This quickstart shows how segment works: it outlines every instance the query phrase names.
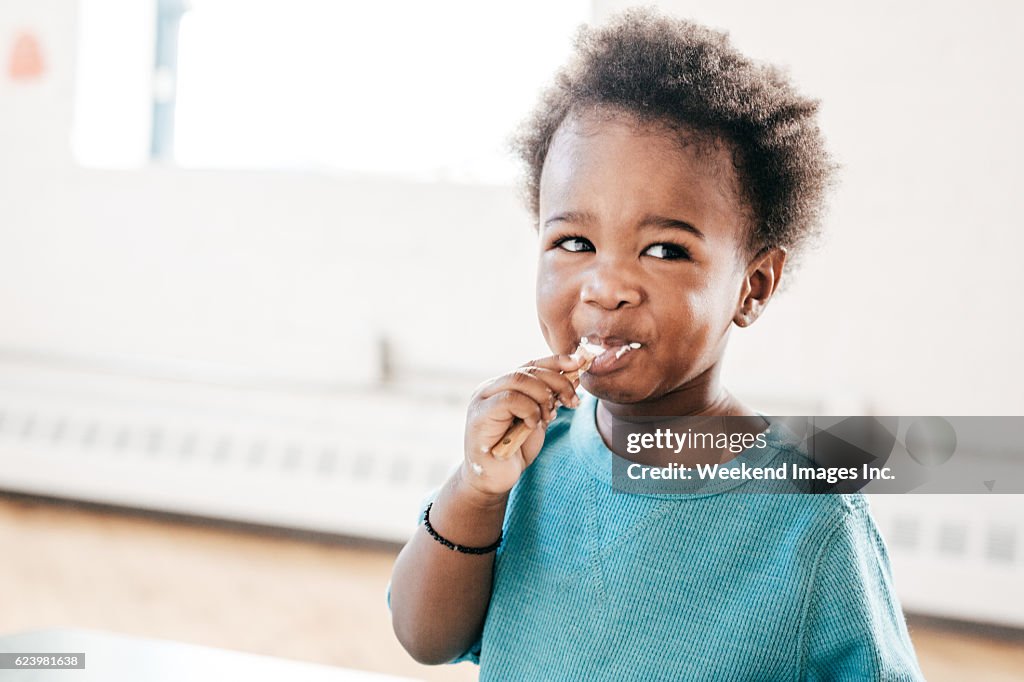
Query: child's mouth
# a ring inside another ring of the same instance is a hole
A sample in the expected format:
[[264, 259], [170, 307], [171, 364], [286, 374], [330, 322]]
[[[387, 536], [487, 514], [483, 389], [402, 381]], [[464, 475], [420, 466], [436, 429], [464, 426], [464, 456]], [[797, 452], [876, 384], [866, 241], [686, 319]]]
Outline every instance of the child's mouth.
[[601, 376], [617, 370], [626, 365], [635, 353], [642, 347], [641, 343], [617, 337], [611, 337], [583, 336], [580, 341], [580, 347], [586, 353], [595, 357], [586, 372], [594, 376]]

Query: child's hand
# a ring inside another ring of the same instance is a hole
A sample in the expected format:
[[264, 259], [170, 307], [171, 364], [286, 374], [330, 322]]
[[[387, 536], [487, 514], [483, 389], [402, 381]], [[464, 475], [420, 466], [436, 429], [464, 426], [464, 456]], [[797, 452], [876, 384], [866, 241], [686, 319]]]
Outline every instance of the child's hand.
[[[521, 474], [534, 460], [542, 447], [547, 425], [554, 420], [558, 405], [575, 407], [580, 403], [573, 385], [562, 373], [579, 369], [584, 359], [565, 355], [556, 355], [530, 362], [509, 373], [483, 383], [473, 395], [468, 409], [465, 436], [465, 459], [463, 464], [462, 479], [478, 491], [487, 495], [503, 495], [512, 489]], [[520, 449], [503, 459], [496, 459], [490, 450], [499, 442], [516, 418], [521, 419], [533, 430]]]

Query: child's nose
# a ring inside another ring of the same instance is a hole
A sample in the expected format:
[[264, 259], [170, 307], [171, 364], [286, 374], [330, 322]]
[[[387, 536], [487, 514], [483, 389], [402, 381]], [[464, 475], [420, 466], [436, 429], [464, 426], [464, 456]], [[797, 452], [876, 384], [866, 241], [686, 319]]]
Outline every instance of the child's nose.
[[614, 263], [596, 264], [586, 276], [580, 291], [580, 299], [582, 303], [597, 305], [608, 310], [614, 310], [624, 307], [638, 305], [642, 299], [641, 290], [635, 281], [623, 267]]

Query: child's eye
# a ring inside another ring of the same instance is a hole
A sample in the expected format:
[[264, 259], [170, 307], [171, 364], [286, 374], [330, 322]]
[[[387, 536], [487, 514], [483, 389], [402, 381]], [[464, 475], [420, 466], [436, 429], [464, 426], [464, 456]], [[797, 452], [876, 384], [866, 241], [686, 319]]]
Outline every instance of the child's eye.
[[670, 243], [659, 243], [649, 247], [643, 252], [656, 258], [669, 260], [682, 259], [690, 259], [690, 254], [685, 248], [679, 245]]
[[593, 251], [595, 250], [590, 241], [582, 237], [574, 236], [566, 236], [555, 241], [554, 246], [570, 252], [576, 252]]

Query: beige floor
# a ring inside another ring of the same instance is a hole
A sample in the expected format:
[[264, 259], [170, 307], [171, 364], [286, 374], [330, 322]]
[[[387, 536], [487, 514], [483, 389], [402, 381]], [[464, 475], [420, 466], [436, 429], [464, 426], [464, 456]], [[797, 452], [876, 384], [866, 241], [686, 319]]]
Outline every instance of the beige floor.
[[[420, 666], [407, 657], [393, 637], [383, 599], [394, 551], [323, 543], [168, 520], [148, 518], [0, 497], [0, 585], [6, 586], [0, 614], [0, 634], [47, 627], [89, 628], [162, 638], [433, 680], [476, 680], [475, 668], [468, 664], [435, 668]], [[911, 632], [926, 675], [931, 682], [970, 680], [1021, 680], [1024, 669], [1024, 639], [1003, 639], [953, 632], [943, 627], [912, 622]]]

